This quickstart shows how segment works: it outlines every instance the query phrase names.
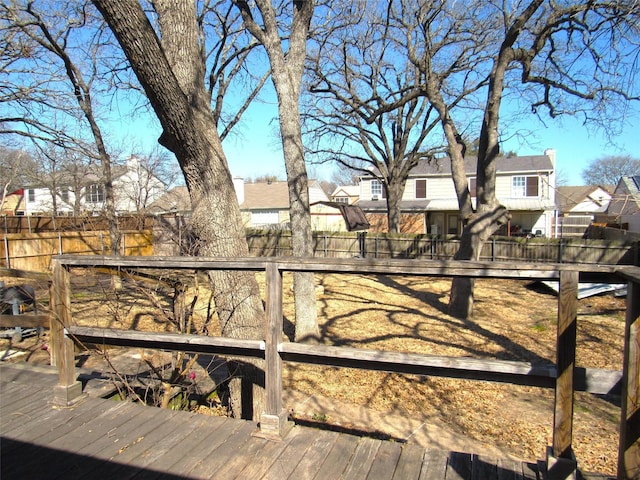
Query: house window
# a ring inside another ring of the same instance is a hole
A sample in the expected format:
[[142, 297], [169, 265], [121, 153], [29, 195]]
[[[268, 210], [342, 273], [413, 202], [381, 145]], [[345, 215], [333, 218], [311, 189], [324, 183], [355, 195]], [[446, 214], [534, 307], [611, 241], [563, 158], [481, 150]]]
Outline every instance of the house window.
[[348, 197], [336, 197], [335, 196], [334, 201], [338, 203], [343, 203], [348, 204]]
[[386, 190], [383, 185], [379, 180], [376, 179], [371, 181], [371, 198], [374, 199], [374, 197], [379, 198], [386, 198]]
[[28, 202], [32, 202], [31, 203], [35, 202], [36, 194], [35, 196], [35, 191], [34, 189], [30, 189], [27, 191], [28, 197]]
[[512, 178], [512, 191], [514, 197], [536, 197], [539, 195], [538, 190], [538, 176], [518, 176]]
[[60, 190], [60, 197], [62, 201], [68, 204], [70, 196], [69, 195], [69, 189], [65, 187]]
[[104, 186], [99, 184], [93, 184], [88, 187], [87, 202], [90, 203], [100, 203], [104, 202]]
[[424, 199], [427, 197], [426, 192], [427, 194], [426, 185], [426, 179], [416, 179], [415, 182], [415, 198], [418, 199]]
[[472, 198], [477, 197], [477, 178], [473, 177], [469, 179], [469, 189], [470, 195]]

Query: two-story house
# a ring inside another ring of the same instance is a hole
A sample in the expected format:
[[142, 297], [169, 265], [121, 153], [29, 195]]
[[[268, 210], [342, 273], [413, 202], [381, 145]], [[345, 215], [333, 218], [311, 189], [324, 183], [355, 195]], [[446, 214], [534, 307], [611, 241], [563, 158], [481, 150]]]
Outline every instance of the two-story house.
[[[131, 156], [127, 160], [125, 165], [113, 168], [113, 186], [116, 211], [120, 213], [142, 212], [166, 191], [166, 187], [137, 157]], [[57, 181], [55, 209], [59, 215], [71, 215], [82, 212], [95, 213], [104, 212], [106, 200], [104, 182], [96, 173], [86, 172], [81, 179], [61, 178]], [[24, 193], [23, 203], [25, 215], [51, 214], [54, 210], [53, 196], [50, 186], [29, 185], [23, 189]]]
[[[546, 150], [544, 155], [530, 156], [500, 157], [496, 162], [496, 197], [512, 213], [512, 219], [502, 234], [551, 236], [555, 207], [555, 150]], [[421, 162], [412, 170], [406, 183], [401, 202], [402, 222], [409, 225], [401, 230], [414, 233], [428, 233], [436, 235], [459, 235], [463, 229], [451, 172], [451, 165], [448, 158]], [[386, 224], [381, 219], [387, 215], [386, 192], [383, 184], [371, 174], [360, 177], [360, 199], [357, 203], [367, 215], [372, 226]], [[472, 200], [475, 205], [477, 158], [467, 157], [465, 164]]]

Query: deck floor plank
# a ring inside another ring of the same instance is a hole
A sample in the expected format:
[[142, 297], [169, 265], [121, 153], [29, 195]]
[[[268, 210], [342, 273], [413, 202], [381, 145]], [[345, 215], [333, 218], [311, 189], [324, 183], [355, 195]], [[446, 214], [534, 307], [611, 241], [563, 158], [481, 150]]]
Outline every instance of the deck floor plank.
[[245, 422], [241, 421], [227, 420], [218, 426], [212, 431], [208, 431], [208, 435], [202, 439], [200, 443], [196, 445], [190, 450], [185, 450], [182, 456], [171, 466], [167, 470], [168, 472], [187, 475], [198, 463], [208, 460], [219, 446], [225, 442], [226, 438], [236, 435]]
[[367, 477], [382, 441], [380, 440], [367, 437], [363, 437], [359, 443], [352, 459], [344, 473], [342, 478], [345, 480], [353, 480]]
[[290, 439], [287, 435], [286, 442], [286, 447], [278, 456], [268, 469], [264, 473], [263, 480], [281, 480], [289, 478], [298, 465], [301, 458], [311, 449], [316, 438], [325, 435], [327, 432], [320, 432], [309, 435], [301, 426], [295, 426], [292, 431], [299, 430], [298, 434]]
[[288, 434], [285, 439], [277, 441], [269, 441], [260, 451], [255, 454], [253, 459], [240, 471], [235, 471], [235, 477], [228, 478], [236, 478], [244, 480], [260, 480], [264, 474], [278, 459], [291, 443], [294, 443], [299, 435], [301, 435], [302, 429], [294, 427]]
[[371, 467], [367, 479], [375, 480], [392, 479], [399, 459], [402, 452], [402, 448], [401, 444], [393, 442], [382, 442]]
[[0, 415], [4, 410], [9, 411], [13, 410], [17, 407], [24, 407], [26, 401], [30, 404], [37, 403], [36, 401], [32, 401], [34, 392], [32, 386], [13, 382], [6, 383], [2, 383], [3, 395], [3, 401], [0, 405]]
[[[57, 409], [48, 405], [36, 415], [32, 414], [28, 420], [1, 435], [16, 440], [32, 440], [39, 445], [51, 445], [56, 443], [57, 439], [100, 415], [96, 406], [87, 404], [71, 409]], [[133, 404], [129, 404], [123, 403], [114, 403], [106, 414], [110, 411], [125, 416], [129, 410], [133, 408]], [[11, 450], [6, 450], [2, 453], [9, 454]], [[42, 455], [52, 454], [51, 451]]]
[[0, 475], [3, 480], [68, 480], [92, 478], [116, 478], [120, 480], [168, 480], [205, 478], [301, 480], [310, 479], [403, 479], [440, 480], [511, 479], [538, 480], [538, 465], [510, 460], [496, 460], [477, 455], [430, 450], [415, 446], [299, 426], [295, 426], [283, 440], [275, 441], [256, 437], [257, 425], [252, 422], [157, 409], [128, 402], [117, 402], [89, 396], [73, 406], [61, 408], [53, 405], [52, 400], [57, 377], [41, 370], [31, 373], [25, 367], [15, 370], [0, 363]]
[[[311, 443], [300, 458], [296, 458], [290, 453], [286, 456], [286, 460], [294, 464], [292, 469], [287, 472], [283, 469], [283, 473], [286, 472], [286, 475], [279, 477], [268, 477], [271, 478], [290, 478], [293, 480], [310, 480], [315, 476], [331, 449], [338, 435], [337, 433], [328, 431], [318, 431], [313, 439]], [[282, 467], [286, 467], [286, 462], [283, 462]]]
[[401, 453], [393, 478], [395, 480], [400, 480], [410, 478], [419, 478], [423, 463], [424, 463], [424, 449], [416, 445], [412, 445], [403, 445]]
[[247, 443], [251, 438], [251, 434], [256, 430], [256, 426], [251, 422], [243, 421], [241, 426], [234, 435], [229, 436], [220, 443], [217, 448], [195, 465], [194, 468], [188, 471], [188, 475], [198, 478], [209, 478], [218, 477], [218, 472], [228, 460], [238, 454], [245, 448]]
[[[80, 471], [82, 465], [90, 465], [93, 469], [106, 460], [95, 457], [95, 446], [87, 454], [87, 449], [102, 438], [110, 439], [113, 431], [120, 423], [133, 422], [138, 418], [130, 415], [136, 410], [134, 405], [123, 402], [105, 410], [105, 404], [97, 402], [88, 402], [78, 407], [86, 413], [82, 417], [83, 421], [74, 421], [73, 416], [74, 411], [70, 409], [59, 409], [53, 423], [53, 428], [44, 435], [31, 434], [29, 430], [22, 432], [18, 438], [12, 437], [22, 442], [28, 442], [29, 438], [33, 438], [33, 443], [31, 449], [34, 453], [32, 458], [38, 458], [37, 462], [26, 462], [16, 464], [12, 470], [6, 472], [15, 478], [37, 478], [45, 474], [50, 478], [83, 478], [75, 474]], [[55, 465], [60, 463], [61, 454], [69, 457], [65, 470], [56, 475], [52, 472], [57, 472]], [[93, 457], [92, 462], [81, 462], [86, 456]], [[21, 456], [29, 458], [27, 451], [22, 451]], [[65, 452], [73, 452], [73, 455], [65, 455]], [[49, 444], [53, 448], [45, 448]]]
[[446, 480], [464, 480], [471, 477], [471, 463], [472, 457], [470, 454], [457, 452], [451, 452], [449, 459], [446, 475]]
[[318, 470], [315, 479], [320, 480], [328, 478], [340, 478], [352, 459], [361, 438], [353, 436], [340, 435], [336, 439], [331, 449]]
[[498, 476], [496, 459], [481, 455], [472, 455], [471, 472], [471, 480], [493, 479], [497, 480]]
[[90, 478], [93, 470], [107, 467], [112, 477], [120, 479], [127, 478], [140, 469], [140, 465], [130, 465], [121, 457], [127, 455], [131, 458], [131, 451], [139, 452], [143, 445], [154, 446], [149, 437], [161, 426], [166, 425], [164, 415], [154, 412], [148, 407], [137, 406], [133, 418], [114, 427], [105, 435], [77, 450], [79, 454], [102, 460], [103, 466], [97, 465], [81, 466], [72, 473], [78, 478]]
[[[219, 438], [222, 432], [228, 429], [228, 425], [235, 422], [222, 417], [208, 417], [196, 434], [190, 435], [182, 439], [178, 448], [172, 449], [168, 451], [163, 455], [161, 465], [162, 471], [172, 474], [179, 474], [187, 469], [181, 465], [193, 465], [203, 457], [205, 451], [208, 453], [207, 447], [213, 443], [215, 438]], [[226, 424], [227, 428], [220, 428]]]
[[429, 450], [425, 452], [424, 461], [420, 476], [420, 480], [441, 480], [445, 478], [448, 464], [448, 453], [438, 450]]
[[254, 424], [254, 431], [249, 433], [249, 437], [246, 443], [238, 450], [233, 454], [227, 457], [225, 461], [216, 468], [216, 477], [221, 478], [234, 478], [238, 472], [243, 470], [249, 466], [256, 458], [261, 456], [264, 449], [271, 441], [250, 435], [258, 429]]
[[[118, 480], [125, 480], [131, 478], [151, 480], [158, 477], [160, 472], [166, 471], [167, 463], [164, 455], [173, 450], [182, 448], [182, 441], [191, 436], [195, 436], [204, 423], [203, 419], [193, 415], [182, 420], [178, 428], [171, 422], [166, 422], [160, 427], [155, 429], [151, 435], [147, 435], [144, 440], [125, 452], [130, 458], [117, 456], [111, 458], [110, 460], [121, 464], [121, 470], [113, 472]], [[139, 469], [133, 475], [134, 468]]]

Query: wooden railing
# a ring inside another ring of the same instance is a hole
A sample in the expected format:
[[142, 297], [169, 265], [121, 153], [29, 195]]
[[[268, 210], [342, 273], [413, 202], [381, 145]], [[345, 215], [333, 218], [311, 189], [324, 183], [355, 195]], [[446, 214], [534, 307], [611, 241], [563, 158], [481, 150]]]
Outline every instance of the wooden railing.
[[[265, 410], [260, 419], [260, 430], [265, 437], [282, 437], [290, 428], [283, 402], [282, 366], [284, 361], [500, 382], [551, 388], [555, 389], [553, 440], [547, 455], [547, 467], [550, 478], [565, 478], [577, 470], [572, 451], [573, 404], [574, 392], [580, 390], [600, 394], [620, 392], [622, 396], [618, 478], [637, 478], [640, 471], [640, 369], [640, 268], [611, 266], [460, 262], [401, 260], [287, 258], [204, 258], [170, 257], [159, 258], [60, 256], [54, 258], [51, 331], [55, 362], [59, 369], [59, 382], [55, 394], [57, 403], [72, 404], [83, 394], [75, 372], [73, 338], [82, 342], [223, 355], [244, 356], [264, 359], [265, 385]], [[405, 275], [432, 277], [507, 278], [559, 280], [559, 287], [556, 363], [543, 366], [522, 362], [424, 355], [283, 342], [283, 273], [296, 271], [323, 273]], [[139, 332], [74, 326], [71, 319], [69, 269], [73, 267], [96, 267], [114, 269], [227, 270], [264, 271], [266, 280], [266, 334], [264, 339], [248, 340], [180, 334]], [[581, 368], [575, 366], [578, 282], [595, 280], [628, 283], [623, 373]]]

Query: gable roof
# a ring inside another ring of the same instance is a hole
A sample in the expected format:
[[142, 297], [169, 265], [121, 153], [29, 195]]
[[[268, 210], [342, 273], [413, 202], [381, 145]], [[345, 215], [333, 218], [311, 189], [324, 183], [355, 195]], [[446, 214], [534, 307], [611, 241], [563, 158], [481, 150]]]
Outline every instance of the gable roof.
[[626, 176], [621, 178], [615, 190], [614, 195], [610, 203], [607, 213], [610, 215], [633, 215], [640, 214], [640, 176]]
[[[275, 182], [244, 183], [244, 202], [239, 206], [243, 210], [289, 210], [289, 199], [287, 182], [283, 181], [277, 181]], [[162, 195], [159, 199], [152, 203], [148, 208], [149, 211], [156, 214], [160, 213], [177, 212], [189, 212], [191, 209], [190, 195], [186, 186], [179, 186]], [[311, 181], [309, 186], [310, 192], [310, 202], [328, 200], [324, 194], [316, 181]]]
[[[268, 209], [289, 210], [289, 200], [288, 185], [286, 181], [275, 181], [273, 182], [244, 183], [244, 200], [240, 207], [243, 210]], [[329, 200], [322, 190], [318, 182], [314, 180], [309, 180], [309, 193], [310, 203]]]
[[346, 185], [344, 186], [337, 186], [331, 195], [332, 197], [339, 196], [344, 196], [355, 197], [359, 196], [360, 191], [360, 187], [357, 185]]
[[[612, 187], [590, 186], [560, 186], [556, 188], [556, 205], [561, 213], [569, 212], [583, 202], [590, 202], [594, 204], [593, 213], [605, 212], [611, 197]], [[601, 192], [607, 193], [607, 198], [600, 199]]]
[[[554, 167], [552, 159], [547, 155], [535, 155], [531, 156], [497, 157], [496, 164], [497, 173], [501, 174], [516, 173], [533, 173], [547, 171], [553, 171]], [[451, 169], [451, 162], [449, 156], [431, 160], [426, 159], [420, 160], [417, 166], [410, 171], [410, 176], [450, 176], [452, 172]], [[465, 171], [468, 176], [475, 176], [477, 168], [477, 156], [467, 156], [465, 159]]]
[[288, 187], [287, 182], [281, 181], [276, 182], [244, 183], [244, 201], [240, 206], [241, 209], [289, 209], [289, 204]]

